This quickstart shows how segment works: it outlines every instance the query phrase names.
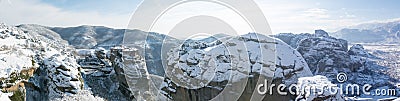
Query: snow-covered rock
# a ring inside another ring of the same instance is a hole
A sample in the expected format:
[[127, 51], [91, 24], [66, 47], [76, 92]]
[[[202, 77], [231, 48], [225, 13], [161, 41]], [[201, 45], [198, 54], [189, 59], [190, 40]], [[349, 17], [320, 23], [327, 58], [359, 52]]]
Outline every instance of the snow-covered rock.
[[156, 94], [156, 92], [151, 92], [151, 86], [152, 88], [150, 77], [148, 72], [148, 68], [146, 67], [146, 63], [144, 59], [143, 54], [138, 53], [140, 51], [135, 48], [129, 48], [125, 47], [121, 46], [123, 47], [115, 47], [111, 49], [111, 58], [112, 64], [116, 74], [116, 78], [119, 82], [119, 88], [128, 99], [133, 100], [151, 100], [149, 101], [155, 100], [153, 94]]
[[[346, 40], [334, 38], [330, 36], [326, 37], [307, 37], [302, 40], [298, 45], [297, 49], [302, 55], [308, 64], [312, 72], [316, 75], [321, 75], [325, 76], [334, 83], [339, 83], [336, 79], [338, 73], [345, 73], [348, 78], [343, 84], [360, 84], [358, 85], [370, 84], [376, 89], [383, 86], [389, 86], [389, 88], [394, 88], [395, 86], [392, 82], [400, 82], [381, 71], [387, 71], [388, 67], [381, 66], [376, 63], [382, 61], [381, 59], [367, 52], [362, 45], [357, 44], [353, 46], [347, 51], [347, 44]], [[359, 95], [346, 95], [349, 96], [361, 96]]]
[[328, 33], [326, 31], [322, 30], [315, 30], [315, 37], [329, 37]]
[[47, 68], [44, 70], [47, 70], [48, 86], [49, 95], [50, 97], [55, 96], [60, 96], [60, 94], [70, 93], [75, 95], [78, 91], [83, 89], [83, 81], [79, 70], [77, 70], [81, 67], [76, 63], [76, 61], [73, 57], [65, 55], [57, 54], [56, 54], [49, 58], [44, 60], [44, 65], [46, 65], [42, 68]]
[[314, 37], [314, 35], [307, 33], [296, 34], [290, 33], [279, 33], [281, 34], [274, 35], [272, 36], [282, 40], [283, 41], [288, 44], [292, 47], [296, 49], [298, 45], [301, 41], [303, 39], [309, 38], [310, 37]]
[[[67, 95], [74, 95], [83, 90], [83, 80], [80, 71], [80, 65], [77, 64], [73, 53], [71, 53], [74, 49], [67, 45], [58, 35], [48, 30], [44, 27], [21, 26], [15, 27], [7, 26], [3, 24], [0, 24], [0, 44], [1, 48], [0, 53], [0, 73], [2, 78], [8, 78], [2, 81], [2, 84], [7, 84], [7, 86], [2, 86], [3, 90], [7, 87], [14, 86], [9, 84], [18, 84], [18, 89], [23, 89], [22, 92], [25, 93], [22, 99], [25, 99], [29, 101], [34, 100], [54, 100], [57, 98], [61, 98]], [[13, 92], [19, 92], [20, 90]]]
[[312, 37], [304, 39], [300, 42], [297, 48], [297, 49], [302, 55], [307, 62], [312, 72], [316, 75], [324, 75], [328, 77], [328, 78], [332, 78], [336, 76], [337, 73], [342, 72], [349, 72], [353, 70], [358, 69], [358, 67], [353, 65], [351, 61], [350, 57], [347, 51], [347, 41], [340, 39], [332, 38], [334, 37]]
[[[1, 35], [0, 42], [0, 77], [6, 79], [1, 80], [2, 88], [6, 88], [17, 84], [21, 81], [27, 81], [31, 75], [32, 75], [34, 70], [40, 66], [44, 58], [48, 58], [55, 54], [67, 51], [72, 49], [67, 45], [60, 43], [62, 41], [56, 40], [52, 40], [46, 37], [42, 36], [38, 34], [27, 32], [22, 30], [17, 27], [8, 26], [4, 24], [0, 24], [0, 37]], [[22, 75], [21, 71], [31, 71], [32, 73], [26, 73]]]
[[3, 78], [7, 78], [12, 72], [18, 73], [23, 69], [27, 69], [33, 67], [34, 63], [34, 59], [33, 57], [35, 54], [35, 47], [36, 49], [40, 48], [40, 43], [36, 43], [33, 39], [29, 38], [30, 36], [17, 28], [13, 27], [7, 26], [4, 24], [0, 24], [0, 77]]
[[376, 58], [378, 57], [371, 55], [373, 54], [368, 53], [361, 44], [356, 44], [354, 45], [350, 48], [348, 52], [350, 56], [351, 55], [364, 57], [371, 58]]
[[62, 98], [66, 95], [73, 96], [84, 89], [84, 82], [81, 75], [80, 67], [74, 58], [70, 53], [63, 53], [53, 55], [53, 56], [44, 59], [40, 66], [37, 70], [32, 78], [30, 78], [28, 83], [31, 85], [26, 88], [27, 93], [26, 94], [26, 100], [57, 100], [58, 98]]
[[[167, 66], [166, 71], [167, 75], [162, 86], [161, 93], [173, 100], [209, 100], [215, 97], [221, 100], [250, 100], [251, 96], [256, 85], [265, 79], [276, 83], [280, 82], [288, 85], [297, 83], [297, 78], [302, 77], [312, 76], [312, 75], [306, 63], [299, 53], [288, 45], [279, 40], [259, 34], [250, 33], [249, 34], [233, 37], [228, 37], [209, 43], [205, 43], [194, 41], [188, 41], [181, 46], [179, 46], [171, 50], [168, 54], [168, 58], [166, 62]], [[222, 99], [216, 95], [223, 92], [225, 92]], [[284, 96], [279, 97], [284, 99]], [[247, 89], [246, 92], [242, 90]]]

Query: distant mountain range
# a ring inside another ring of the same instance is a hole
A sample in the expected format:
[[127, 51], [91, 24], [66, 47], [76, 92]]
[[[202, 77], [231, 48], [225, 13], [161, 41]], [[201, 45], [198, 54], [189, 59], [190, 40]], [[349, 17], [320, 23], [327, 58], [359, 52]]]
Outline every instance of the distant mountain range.
[[[120, 29], [115, 29], [102, 26], [91, 26], [85, 25], [74, 27], [49, 27], [40, 25], [32, 24], [23, 24], [16, 27], [29, 32], [38, 34], [50, 39], [55, 40], [66, 42], [78, 49], [86, 49], [99, 47], [108, 48], [123, 43], [124, 32], [134, 33], [134, 36], [144, 36], [148, 34], [143, 31], [138, 30]], [[351, 43], [377, 43], [375, 42], [384, 43], [400, 43], [399, 38], [400, 40], [400, 20], [393, 20], [395, 21], [381, 22], [374, 22], [361, 24], [344, 28], [330, 34], [331, 36], [349, 41]], [[149, 33], [149, 37], [152, 39], [147, 39], [147, 42], [160, 42], [164, 40], [167, 36], [162, 34], [154, 33]], [[145, 39], [134, 37], [128, 38], [135, 41], [134, 42], [142, 41]], [[214, 39], [206, 38], [205, 40], [211, 41]], [[217, 34], [215, 37], [217, 38], [222, 36]], [[174, 39], [176, 38], [168, 37]]]
[[350, 26], [352, 27], [342, 29], [331, 34], [333, 36], [339, 38], [341, 38], [353, 43], [377, 43], [375, 42], [384, 43], [400, 43], [399, 38], [400, 40], [400, 20], [394, 20], [396, 21], [380, 22], [376, 22], [360, 24], [355, 26]]

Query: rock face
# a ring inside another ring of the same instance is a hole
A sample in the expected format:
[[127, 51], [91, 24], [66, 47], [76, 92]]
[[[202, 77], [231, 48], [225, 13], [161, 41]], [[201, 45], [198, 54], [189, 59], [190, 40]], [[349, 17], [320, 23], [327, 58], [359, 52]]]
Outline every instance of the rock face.
[[43, 61], [45, 66], [43, 67], [47, 69], [47, 74], [50, 82], [48, 84], [48, 88], [50, 92], [50, 96], [56, 95], [64, 93], [69, 93], [76, 94], [78, 91], [83, 89], [83, 81], [79, 70], [78, 70], [80, 66], [76, 63], [76, 61], [72, 56], [67, 54], [65, 55], [56, 54], [51, 57]]
[[282, 34], [273, 35], [275, 36], [272, 36], [280, 39], [291, 46], [291, 47], [296, 48], [297, 48], [298, 44], [300, 43], [302, 39], [307, 39], [305, 38], [313, 37], [314, 35], [307, 33], [296, 34], [290, 33], [280, 33]]
[[[11, 27], [0, 23], [0, 44], [1, 48], [0, 53], [0, 66], [8, 71], [0, 71], [3, 77], [8, 79], [2, 80], [2, 89], [7, 89], [7, 92], [14, 92], [11, 98], [14, 100], [24, 100], [33, 101], [42, 100], [40, 101], [54, 100], [69, 96], [80, 100], [80, 98], [74, 97], [77, 94], [82, 94], [87, 97], [84, 99], [94, 99], [101, 100], [100, 98], [96, 98], [90, 94], [90, 92], [85, 91], [83, 87], [84, 86], [82, 77], [79, 70], [80, 66], [76, 62], [75, 57], [71, 53], [74, 49], [70, 47], [56, 34], [52, 33], [46, 34], [43, 32], [50, 32], [47, 30], [43, 30], [27, 31], [18, 27]], [[23, 28], [30, 28], [28, 25]]]
[[33, 67], [34, 62], [32, 57], [35, 55], [35, 49], [39, 49], [43, 47], [44, 45], [37, 42], [37, 40], [30, 38], [30, 36], [26, 33], [19, 29], [14, 27], [7, 26], [4, 24], [0, 24], [0, 66], [3, 68], [0, 68], [0, 76], [1, 78], [5, 78], [9, 77], [12, 73], [13, 72], [18, 73], [23, 69], [27, 69]]
[[[347, 51], [347, 41], [327, 36], [325, 37], [314, 37], [303, 39], [299, 44], [297, 48], [298, 51], [302, 54], [304, 58], [307, 62], [312, 72], [316, 75], [326, 75], [327, 77], [332, 78], [339, 72], [349, 71], [357, 69], [357, 67], [353, 67], [351, 61], [350, 57]], [[328, 75], [330, 74], [333, 74], [329, 76]]]
[[[341, 39], [337, 39], [330, 36], [324, 37], [310, 37], [306, 36], [309, 38], [300, 39], [302, 40], [298, 45], [297, 50], [301, 53], [314, 75], [321, 75], [325, 76], [334, 83], [338, 83], [338, 80], [336, 78], [338, 73], [345, 73], [348, 78], [343, 84], [357, 84], [362, 85], [366, 84], [370, 84], [374, 87], [371, 89], [376, 89], [380, 87], [384, 87], [395, 88], [394, 84], [389, 82], [399, 82], [399, 81], [381, 72], [382, 71], [387, 70], [387, 68], [377, 64], [376, 61], [381, 61], [377, 56], [372, 55], [365, 50], [362, 45], [357, 44], [352, 46], [348, 51], [347, 48], [347, 42]], [[359, 96], [357, 95], [346, 95], [349, 96]]]
[[[343, 101], [345, 100], [344, 96], [339, 93], [335, 93], [329, 90], [334, 89], [338, 89], [336, 84], [332, 84], [325, 76], [316, 75], [318, 76], [310, 77], [305, 77], [299, 78], [298, 85], [300, 89], [301, 93], [297, 97], [295, 101]], [[310, 89], [310, 87], [314, 87], [319, 89]], [[321, 92], [323, 93], [318, 93]]]
[[[263, 98], [274, 99], [294, 99], [294, 97], [286, 96], [269, 95], [261, 96], [255, 89], [258, 84], [262, 83], [266, 80], [273, 83], [283, 83], [289, 85], [297, 82], [297, 78], [301, 77], [312, 76], [312, 75], [306, 63], [298, 52], [280, 40], [258, 34], [252, 33], [240, 36], [224, 38], [210, 43], [194, 41], [188, 41], [181, 46], [173, 49], [168, 53], [167, 70], [167, 75], [161, 88], [161, 93], [163, 94], [172, 100], [229, 100], [267, 100]], [[223, 92], [224, 96], [217, 96]]]
[[351, 55], [365, 57], [372, 58], [376, 58], [378, 57], [371, 55], [373, 54], [368, 53], [361, 44], [356, 44], [354, 45], [350, 48], [348, 52], [350, 56]]
[[154, 96], [155, 92], [151, 92], [150, 87], [151, 87], [150, 82], [150, 77], [146, 67], [146, 63], [144, 59], [137, 49], [133, 48], [119, 47], [115, 47], [111, 49], [111, 58], [114, 69], [116, 73], [116, 78], [118, 82], [119, 80], [119, 88], [125, 96], [131, 100], [154, 100]]
[[118, 85], [120, 84], [117, 78], [116, 72], [115, 71], [111, 64], [109, 51], [99, 48], [101, 49], [97, 49], [91, 53], [85, 54], [87, 55], [80, 55], [84, 57], [85, 58], [82, 58], [78, 59], [78, 64], [82, 65], [81, 73], [85, 83], [85, 89], [89, 89], [92, 93], [94, 95], [98, 97], [100, 97], [108, 101], [129, 101], [129, 97], [127, 97], [121, 92], [124, 90], [119, 90], [120, 86]]
[[56, 98], [61, 98], [63, 94], [76, 94], [83, 89], [83, 80], [81, 77], [80, 71], [78, 70], [79, 66], [73, 57], [67, 55], [55, 54], [49, 58], [44, 60], [42, 65], [37, 71], [39, 72], [34, 75], [38, 77], [33, 78], [29, 81], [33, 82], [34, 90], [39, 90], [38, 92], [43, 96], [35, 96], [35, 94], [29, 95], [33, 92], [27, 92], [27, 99], [32, 100], [53, 100]]
[[322, 30], [315, 30], [315, 37], [329, 37], [328, 33], [326, 31]]

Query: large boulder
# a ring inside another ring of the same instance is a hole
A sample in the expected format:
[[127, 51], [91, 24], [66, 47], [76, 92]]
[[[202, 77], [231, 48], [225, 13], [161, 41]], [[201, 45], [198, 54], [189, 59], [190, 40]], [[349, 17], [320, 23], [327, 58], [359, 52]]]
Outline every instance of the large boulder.
[[[167, 61], [166, 71], [167, 75], [162, 86], [161, 93], [163, 94], [172, 100], [215, 100], [263, 100], [270, 99], [281, 100], [285, 99], [288, 100], [296, 98], [290, 95], [286, 96], [279, 96], [274, 89], [275, 94], [271, 95], [263, 95], [257, 94], [256, 85], [262, 84], [266, 80], [275, 84], [282, 83], [288, 85], [297, 83], [297, 78], [302, 77], [313, 76], [306, 63], [299, 53], [288, 45], [277, 39], [258, 34], [252, 33], [240, 36], [225, 38], [209, 43], [205, 43], [188, 41], [191, 45], [185, 45], [172, 49], [168, 54], [169, 58]], [[200, 45], [192, 45], [198, 43]]]

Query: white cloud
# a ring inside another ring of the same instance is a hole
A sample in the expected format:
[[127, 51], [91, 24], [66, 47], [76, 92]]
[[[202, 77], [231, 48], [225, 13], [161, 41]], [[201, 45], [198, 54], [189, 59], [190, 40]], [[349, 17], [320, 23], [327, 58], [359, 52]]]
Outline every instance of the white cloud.
[[328, 18], [331, 16], [327, 13], [328, 11], [329, 10], [318, 8], [310, 8], [312, 9], [307, 9], [306, 12], [305, 10], [303, 15], [309, 17], [318, 18], [316, 19], [321, 18]]
[[5, 23], [14, 25], [21, 24], [38, 24], [50, 26], [70, 26], [87, 25], [85, 24], [92, 25], [98, 25], [111, 27], [118, 28], [126, 28], [129, 20], [130, 14], [123, 15], [109, 14], [101, 14], [97, 12], [77, 12], [67, 11], [48, 4], [43, 3], [37, 0], [12, 0], [11, 3], [4, 2], [4, 0], [0, 4], [0, 21]]

